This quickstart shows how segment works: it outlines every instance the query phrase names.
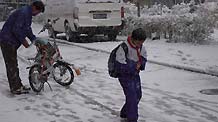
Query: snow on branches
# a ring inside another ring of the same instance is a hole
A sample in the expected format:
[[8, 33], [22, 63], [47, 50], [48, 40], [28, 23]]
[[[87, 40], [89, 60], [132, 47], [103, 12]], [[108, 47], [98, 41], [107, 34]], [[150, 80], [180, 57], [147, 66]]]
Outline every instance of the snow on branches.
[[146, 6], [142, 8], [141, 13], [142, 17], [137, 17], [137, 8], [133, 5], [129, 5], [129, 4], [125, 6], [126, 12], [126, 29], [121, 33], [124, 34], [130, 34], [131, 31], [135, 28], [139, 27], [143, 27], [146, 31], [147, 34], [149, 38], [154, 39], [166, 38], [170, 42], [184, 42], [197, 43], [201, 43], [209, 39], [210, 35], [213, 31], [214, 27], [216, 27], [218, 24], [217, 25], [218, 19], [218, 2], [213, 2], [215, 3], [207, 3], [198, 5], [188, 4], [184, 4], [184, 3], [177, 5], [174, 6], [170, 9], [165, 6], [161, 5], [155, 5], [150, 8], [146, 7]]

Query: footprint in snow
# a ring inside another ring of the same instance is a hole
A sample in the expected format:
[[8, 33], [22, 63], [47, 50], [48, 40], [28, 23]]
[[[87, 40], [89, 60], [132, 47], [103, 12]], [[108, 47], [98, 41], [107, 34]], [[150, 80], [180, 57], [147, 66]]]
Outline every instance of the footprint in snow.
[[176, 51], [181, 54], [185, 54], [181, 51], [180, 50]]

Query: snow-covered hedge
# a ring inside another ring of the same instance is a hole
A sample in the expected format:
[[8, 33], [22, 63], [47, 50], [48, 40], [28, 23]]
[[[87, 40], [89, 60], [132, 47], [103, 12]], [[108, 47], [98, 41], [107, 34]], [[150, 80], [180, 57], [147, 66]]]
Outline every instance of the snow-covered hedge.
[[196, 6], [191, 4], [182, 4], [173, 6], [172, 9], [169, 9], [165, 6], [156, 5], [151, 8], [144, 7], [141, 11], [141, 17], [137, 17], [137, 8], [134, 6], [129, 4], [125, 6], [126, 10], [126, 27], [122, 33], [126, 35], [131, 33], [133, 29], [139, 27], [143, 27], [146, 31], [149, 38], [168, 38], [170, 42], [171, 41], [178, 42], [185, 42], [200, 43], [208, 39], [213, 29], [216, 25], [218, 20], [218, 3], [212, 3], [208, 4], [204, 4]]

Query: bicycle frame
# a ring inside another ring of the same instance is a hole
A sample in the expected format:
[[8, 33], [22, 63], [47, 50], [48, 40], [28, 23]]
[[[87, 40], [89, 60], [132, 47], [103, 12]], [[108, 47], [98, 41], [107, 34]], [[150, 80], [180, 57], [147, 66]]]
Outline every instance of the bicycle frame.
[[[51, 73], [53, 76], [54, 72], [54, 66], [53, 68], [54, 63], [60, 61], [58, 62], [63, 62], [67, 63], [64, 61], [63, 60], [63, 59], [60, 53], [58, 46], [57, 47], [56, 43], [55, 41], [53, 45], [52, 46], [54, 47], [55, 53], [51, 56], [53, 57], [48, 57], [48, 55], [45, 48], [47, 47], [40, 47], [40, 45], [36, 45], [38, 54], [41, 55], [42, 55], [42, 59], [39, 61], [37, 61], [37, 57], [38, 58], [36, 54], [36, 56], [33, 60], [36, 62], [32, 65], [39, 65], [44, 68], [41, 70], [43, 70], [41, 74], [44, 75], [49, 74], [47, 73]], [[39, 53], [41, 49], [42, 53], [40, 54]], [[69, 64], [68, 62], [67, 64]], [[49, 59], [51, 60], [48, 60]], [[47, 70], [44, 70], [45, 69]]]

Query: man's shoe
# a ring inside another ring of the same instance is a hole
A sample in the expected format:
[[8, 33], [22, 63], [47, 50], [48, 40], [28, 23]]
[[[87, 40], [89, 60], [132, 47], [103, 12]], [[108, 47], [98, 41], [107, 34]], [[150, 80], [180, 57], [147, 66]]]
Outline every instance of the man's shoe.
[[18, 95], [23, 94], [28, 94], [30, 90], [30, 88], [23, 86], [21, 86], [21, 87], [15, 90], [11, 90], [11, 93], [14, 94]]

